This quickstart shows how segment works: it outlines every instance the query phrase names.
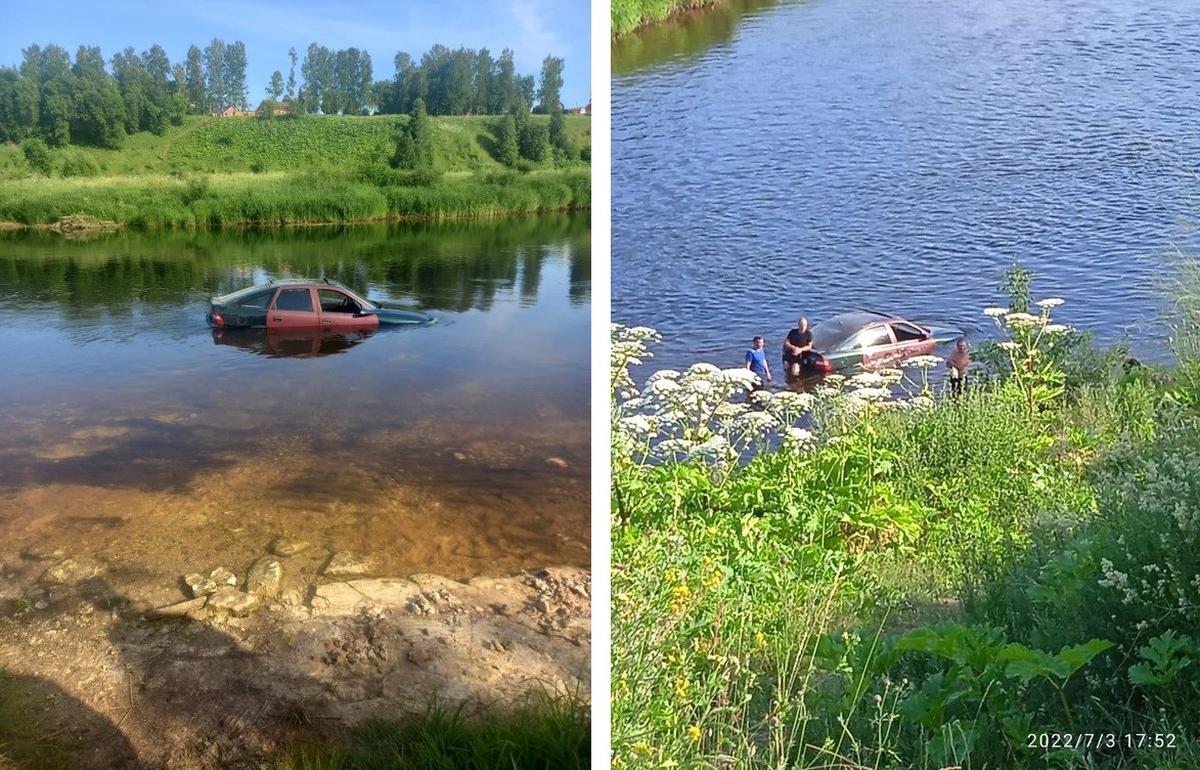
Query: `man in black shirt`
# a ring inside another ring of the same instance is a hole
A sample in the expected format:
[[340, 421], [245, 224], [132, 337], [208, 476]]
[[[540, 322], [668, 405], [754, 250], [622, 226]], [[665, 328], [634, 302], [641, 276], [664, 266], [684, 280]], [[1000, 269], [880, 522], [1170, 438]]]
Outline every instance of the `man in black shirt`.
[[813, 342], [813, 336], [806, 318], [802, 317], [798, 320], [796, 328], [790, 330], [783, 344], [783, 363], [785, 371], [794, 376], [800, 376], [802, 369], [810, 367], [810, 358]]

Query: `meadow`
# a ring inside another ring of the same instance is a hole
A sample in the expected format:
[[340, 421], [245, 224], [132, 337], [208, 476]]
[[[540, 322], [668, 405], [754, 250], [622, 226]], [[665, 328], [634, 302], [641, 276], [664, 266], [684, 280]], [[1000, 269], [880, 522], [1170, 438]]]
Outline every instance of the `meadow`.
[[812, 393], [749, 394], [748, 372], [699, 364], [683, 372], [640, 373], [657, 337], [653, 329], [613, 326], [613, 766], [623, 768], [1193, 768], [1200, 760], [1200, 420], [1200, 269], [1182, 265], [1172, 302], [1173, 366], [1143, 365], [1052, 319], [1063, 297], [1031, 301], [1028, 273], [1010, 272], [1008, 304], [985, 310], [997, 325], [997, 341], [979, 346], [971, 388], [955, 399], [934, 384], [935, 357], [912, 359], [904, 369], [829, 378]]
[[587, 149], [590, 139], [590, 118], [566, 115], [566, 130], [582, 157], [505, 166], [494, 158], [494, 116], [441, 117], [432, 119], [432, 168], [408, 172], [389, 168], [396, 130], [408, 116], [371, 117], [309, 116], [276, 119], [191, 117], [161, 137], [148, 133], [134, 134], [120, 151], [74, 146], [51, 150], [39, 173], [16, 144], [0, 145], [0, 223], [41, 227], [74, 217], [85, 226], [99, 223], [146, 228], [365, 221], [378, 219], [480, 217], [590, 207]]

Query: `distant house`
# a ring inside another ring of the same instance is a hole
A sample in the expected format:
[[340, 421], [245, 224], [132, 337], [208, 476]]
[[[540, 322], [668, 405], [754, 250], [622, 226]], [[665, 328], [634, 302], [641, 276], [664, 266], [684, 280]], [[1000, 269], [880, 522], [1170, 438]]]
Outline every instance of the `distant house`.
[[591, 104], [590, 102], [583, 106], [572, 108], [568, 111], [574, 114], [585, 115], [591, 115]]
[[235, 105], [230, 105], [221, 110], [212, 112], [214, 117], [251, 117], [255, 115], [254, 111], [244, 110], [239, 110]]

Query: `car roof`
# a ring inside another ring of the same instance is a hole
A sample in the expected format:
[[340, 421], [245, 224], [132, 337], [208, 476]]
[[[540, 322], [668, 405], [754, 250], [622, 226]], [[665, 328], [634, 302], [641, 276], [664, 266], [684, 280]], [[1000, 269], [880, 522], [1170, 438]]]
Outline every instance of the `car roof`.
[[836, 344], [869, 325], [880, 323], [914, 323], [893, 314], [867, 309], [858, 309], [834, 315], [813, 325], [814, 347], [825, 348]]
[[280, 278], [268, 280], [224, 295], [214, 296], [212, 302], [225, 304], [236, 301], [259, 291], [284, 286], [296, 287], [301, 286], [313, 286], [319, 288], [327, 286], [344, 290], [353, 293], [348, 287], [336, 281], [326, 278], [316, 280], [305, 278]]

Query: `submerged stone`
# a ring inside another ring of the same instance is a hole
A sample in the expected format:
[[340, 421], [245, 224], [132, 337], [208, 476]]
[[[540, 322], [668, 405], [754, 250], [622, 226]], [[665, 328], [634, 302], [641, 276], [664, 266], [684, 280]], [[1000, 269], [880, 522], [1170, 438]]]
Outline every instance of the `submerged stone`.
[[278, 536], [273, 540], [269, 546], [270, 552], [278, 556], [287, 557], [306, 551], [310, 546], [309, 542], [284, 536]]
[[271, 558], [263, 558], [258, 561], [250, 568], [246, 580], [246, 588], [247, 592], [263, 598], [273, 598], [278, 594], [282, 577], [282, 568], [280, 562]]
[[339, 551], [333, 555], [323, 571], [324, 575], [332, 577], [348, 577], [366, 575], [372, 570], [373, 564], [371, 558], [347, 551]]
[[240, 617], [245, 616], [257, 608], [259, 601], [257, 597], [237, 590], [231, 587], [222, 587], [210, 595], [205, 607], [212, 610], [228, 612], [231, 616]]

